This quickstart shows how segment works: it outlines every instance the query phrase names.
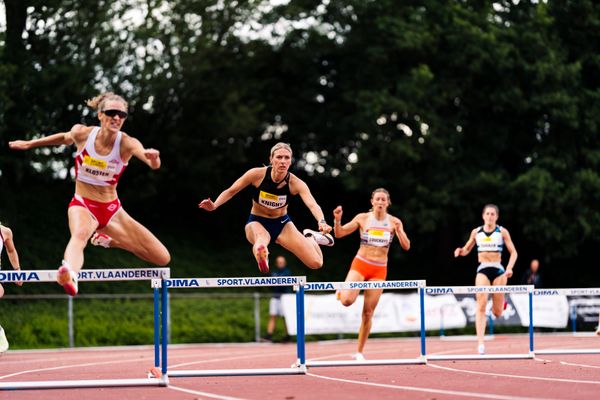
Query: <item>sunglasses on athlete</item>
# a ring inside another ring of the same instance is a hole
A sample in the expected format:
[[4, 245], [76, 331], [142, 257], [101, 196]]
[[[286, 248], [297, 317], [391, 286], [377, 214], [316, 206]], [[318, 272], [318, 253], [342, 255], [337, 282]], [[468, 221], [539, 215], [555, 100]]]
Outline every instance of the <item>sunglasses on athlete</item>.
[[125, 111], [118, 110], [114, 109], [110, 109], [102, 111], [105, 115], [111, 118], [118, 116], [122, 119], [126, 119], [128, 117], [128, 113]]

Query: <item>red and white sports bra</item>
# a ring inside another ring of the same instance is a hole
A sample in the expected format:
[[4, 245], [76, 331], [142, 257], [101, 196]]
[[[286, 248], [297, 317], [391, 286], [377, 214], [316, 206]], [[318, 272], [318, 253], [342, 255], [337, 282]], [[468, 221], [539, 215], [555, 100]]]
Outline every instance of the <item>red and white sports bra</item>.
[[122, 132], [118, 132], [116, 140], [110, 153], [105, 156], [100, 155], [96, 153], [94, 143], [100, 128], [95, 126], [89, 135], [85, 144], [81, 151], [76, 154], [75, 161], [75, 168], [76, 180], [89, 184], [97, 186], [107, 186], [116, 185], [123, 172], [128, 163], [123, 162], [120, 156], [120, 146], [123, 134]]

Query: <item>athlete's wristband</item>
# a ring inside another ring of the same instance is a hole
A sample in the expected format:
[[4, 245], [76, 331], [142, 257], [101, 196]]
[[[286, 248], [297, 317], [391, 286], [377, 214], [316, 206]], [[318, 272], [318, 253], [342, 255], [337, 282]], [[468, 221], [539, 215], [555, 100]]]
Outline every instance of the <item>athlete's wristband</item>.
[[320, 220], [317, 222], [320, 224], [326, 224], [326, 220], [324, 218]]

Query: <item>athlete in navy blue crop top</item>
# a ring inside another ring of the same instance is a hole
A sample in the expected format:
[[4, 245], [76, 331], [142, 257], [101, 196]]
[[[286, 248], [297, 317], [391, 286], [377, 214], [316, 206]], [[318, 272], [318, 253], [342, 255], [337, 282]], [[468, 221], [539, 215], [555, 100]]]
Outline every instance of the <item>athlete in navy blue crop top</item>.
[[[333, 246], [334, 241], [329, 233], [332, 228], [326, 222], [321, 208], [317, 203], [305, 182], [293, 174], [289, 172], [292, 158], [292, 150], [288, 143], [278, 143], [272, 147], [270, 154], [270, 167], [251, 168], [239, 178], [227, 189], [220, 194], [214, 202], [209, 198], [202, 200], [198, 206], [208, 211], [213, 211], [228, 201], [239, 192], [248, 186], [252, 185], [253, 195], [252, 208], [245, 229], [247, 239], [253, 246], [253, 254], [258, 264], [259, 270], [264, 273], [268, 273], [268, 245], [274, 241], [290, 251], [300, 259], [304, 264], [313, 269], [321, 268], [323, 264], [323, 255], [319, 245]], [[304, 235], [299, 232], [287, 213], [288, 204], [291, 195], [300, 195], [304, 203], [318, 222], [319, 231], [304, 229]]]
[[[517, 252], [507, 229], [498, 225], [499, 210], [497, 206], [493, 204], [484, 205], [482, 216], [485, 225], [473, 229], [467, 242], [463, 247], [455, 249], [454, 256], [466, 256], [477, 244], [479, 266], [477, 270], [475, 286], [504, 286], [512, 275], [517, 256]], [[478, 353], [485, 354], [484, 339], [486, 324], [486, 307], [488, 297], [487, 293], [477, 294], [476, 329], [478, 341]], [[497, 318], [501, 316], [505, 307], [504, 293], [495, 293], [491, 295], [493, 299], [492, 312]], [[506, 269], [502, 265], [501, 255], [504, 247], [508, 249], [510, 256]]]

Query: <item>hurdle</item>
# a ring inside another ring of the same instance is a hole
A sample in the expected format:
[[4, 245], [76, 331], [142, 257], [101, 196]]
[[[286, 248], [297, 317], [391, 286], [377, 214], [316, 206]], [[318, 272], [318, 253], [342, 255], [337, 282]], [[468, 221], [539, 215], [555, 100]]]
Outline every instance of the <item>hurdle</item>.
[[505, 286], [467, 286], [445, 287], [427, 287], [425, 291], [428, 294], [480, 294], [484, 293], [488, 294], [492, 293], [527, 293], [529, 298], [529, 353], [501, 354], [467, 354], [445, 355], [427, 355], [427, 360], [437, 361], [448, 360], [496, 360], [519, 359], [534, 359], [534, 351], [533, 322], [533, 297], [534, 285], [507, 285]]
[[[0, 382], [0, 390], [50, 389], [79, 388], [122, 387], [159, 386], [168, 386], [168, 379], [165, 375], [157, 378], [119, 379], [74, 380], [42, 381]], [[165, 279], [170, 277], [170, 268], [132, 268], [130, 269], [105, 269], [83, 270], [78, 273], [78, 282], [93, 281], [123, 281]], [[0, 271], [0, 283], [13, 282], [35, 283], [52, 282], [56, 283], [57, 270], [22, 270], [18, 271]], [[155, 334], [155, 367], [159, 366], [160, 362], [158, 348]], [[155, 308], [155, 328], [158, 316], [156, 306], [158, 293], [156, 291], [154, 300]]]
[[400, 280], [398, 281], [368, 281], [346, 282], [313, 282], [305, 284], [305, 291], [319, 291], [346, 290], [350, 289], [357, 290], [392, 289], [400, 290], [411, 289], [418, 289], [420, 306], [420, 356], [414, 358], [398, 359], [349, 360], [307, 360], [306, 365], [308, 367], [354, 366], [396, 365], [403, 365], [426, 364], [424, 296], [426, 284], [426, 280]]
[[[600, 288], [564, 288], [562, 289], [534, 289], [533, 294], [534, 298], [540, 296], [544, 296], [563, 295], [568, 296], [579, 295], [583, 296], [588, 295], [600, 295]], [[600, 348], [593, 349], [589, 348], [587, 349], [544, 349], [535, 351], [535, 355], [552, 355], [575, 354], [600, 354]]]
[[209, 370], [169, 370], [167, 360], [167, 337], [168, 333], [167, 320], [163, 312], [162, 325], [161, 329], [163, 354], [162, 375], [170, 378], [183, 377], [245, 376], [284, 375], [295, 375], [306, 374], [304, 343], [304, 285], [306, 281], [306, 276], [289, 276], [285, 277], [252, 277], [230, 278], [206, 278], [152, 279], [152, 287], [155, 291], [162, 287], [162, 303], [166, 310], [167, 289], [214, 288], [252, 287], [271, 286], [293, 286], [296, 293], [296, 312], [299, 328], [297, 334], [297, 362], [290, 367], [284, 368], [217, 369]]

